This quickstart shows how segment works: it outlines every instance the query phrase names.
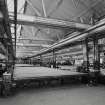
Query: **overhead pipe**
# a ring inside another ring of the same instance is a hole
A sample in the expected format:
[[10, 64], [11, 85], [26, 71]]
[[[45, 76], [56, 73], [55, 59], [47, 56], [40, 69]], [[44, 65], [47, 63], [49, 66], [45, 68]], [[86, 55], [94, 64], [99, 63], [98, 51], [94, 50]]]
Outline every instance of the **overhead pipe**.
[[78, 35], [78, 33], [72, 36], [70, 36], [70, 37], [58, 42], [58, 43], [53, 44], [53, 45], [46, 49], [42, 49], [38, 54], [34, 55], [35, 56], [45, 53], [53, 49], [55, 49], [63, 46], [71, 43], [78, 40], [82, 40], [86, 38], [86, 37], [90, 37], [92, 35], [96, 33], [99, 33], [105, 31], [105, 19], [103, 19], [100, 21], [95, 25], [89, 28], [85, 31], [83, 33], [79, 33]]

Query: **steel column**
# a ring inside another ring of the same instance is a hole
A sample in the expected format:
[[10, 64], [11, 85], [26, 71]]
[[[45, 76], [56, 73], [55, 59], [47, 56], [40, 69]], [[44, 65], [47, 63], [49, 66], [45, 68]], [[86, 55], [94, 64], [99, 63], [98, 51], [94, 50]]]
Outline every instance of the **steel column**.
[[42, 66], [42, 55], [40, 55], [40, 66]]
[[56, 68], [56, 57], [55, 50], [53, 50], [53, 68]]
[[93, 40], [93, 46], [94, 58], [94, 70], [100, 70], [100, 56], [99, 49], [98, 40], [99, 39], [95, 38]]
[[90, 70], [89, 69], [89, 53], [88, 48], [89, 50], [88, 45], [88, 40], [86, 40], [88, 39], [84, 40], [83, 47], [83, 52], [84, 64], [85, 68], [86, 66], [86, 71]]
[[[14, 21], [15, 27], [14, 25], [15, 35], [15, 57], [16, 57], [16, 40], [17, 28], [17, 0], [14, 0]], [[15, 59], [16, 59], [16, 58], [15, 58]]]

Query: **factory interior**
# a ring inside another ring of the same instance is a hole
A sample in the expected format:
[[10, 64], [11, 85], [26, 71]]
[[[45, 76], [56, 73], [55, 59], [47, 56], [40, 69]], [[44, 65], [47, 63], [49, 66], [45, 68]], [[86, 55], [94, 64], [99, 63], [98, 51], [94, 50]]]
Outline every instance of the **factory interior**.
[[105, 0], [0, 0], [0, 105], [65, 105], [104, 105], [105, 101], [104, 96], [105, 98]]

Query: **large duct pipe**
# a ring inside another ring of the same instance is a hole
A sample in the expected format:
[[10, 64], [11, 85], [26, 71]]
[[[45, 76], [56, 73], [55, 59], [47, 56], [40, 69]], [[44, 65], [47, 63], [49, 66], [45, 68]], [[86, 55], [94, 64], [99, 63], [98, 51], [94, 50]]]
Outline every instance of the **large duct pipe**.
[[[29, 25], [33, 26], [40, 25], [45, 27], [58, 28], [56, 27], [61, 28], [70, 28], [68, 29], [73, 28], [73, 29], [76, 28], [74, 29], [84, 30], [90, 27], [91, 27], [91, 25], [83, 24], [84, 23], [79, 23], [71, 21], [58, 20], [58, 19], [45, 18], [36, 16], [30, 16], [23, 14], [19, 14], [18, 12], [17, 17], [17, 24], [25, 25]], [[13, 14], [13, 13], [8, 14], [12, 17], [10, 17], [10, 22], [13, 23], [14, 23]]]
[[90, 28], [89, 28], [84, 32], [81, 34], [76, 34], [72, 36], [70, 36], [70, 37], [63, 40], [59, 42], [54, 44], [48, 48], [46, 49], [42, 49], [37, 55], [45, 53], [51, 50], [51, 49], [55, 49], [63, 46], [71, 43], [78, 40], [82, 40], [86, 38], [91, 36], [92, 35], [96, 33], [99, 33], [105, 31], [105, 19], [102, 20], [95, 25]]

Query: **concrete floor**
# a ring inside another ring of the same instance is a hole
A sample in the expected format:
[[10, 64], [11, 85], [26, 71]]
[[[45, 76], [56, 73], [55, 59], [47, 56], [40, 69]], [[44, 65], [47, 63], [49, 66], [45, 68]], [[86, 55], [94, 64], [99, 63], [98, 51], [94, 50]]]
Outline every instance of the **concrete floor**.
[[45, 88], [37, 89], [33, 88], [35, 89], [27, 89], [21, 90], [13, 96], [12, 97], [4, 98], [0, 98], [0, 105], [105, 105], [105, 86], [100, 85], [96, 87], [91, 87], [84, 85], [70, 85], [68, 86], [64, 86]]
[[42, 67], [35, 67], [31, 65], [23, 64], [19, 64], [15, 67], [14, 72], [14, 79], [22, 79], [29, 78], [33, 78], [38, 77], [36, 78], [40, 77], [38, 78], [42, 77], [53, 76], [63, 76], [66, 75], [64, 76], [68, 75], [72, 76], [79, 75], [84, 75], [84, 73], [75, 72], [66, 70], [61, 70], [52, 68]]
[[[95, 86], [90, 87], [85, 85], [79, 84], [71, 84], [67, 85], [63, 85], [52, 87], [35, 88], [22, 89], [17, 92], [16, 93], [15, 95], [7, 97], [7, 98], [0, 97], [0, 105], [105, 105], [105, 85], [99, 85], [95, 87]], [[21, 69], [23, 70], [17, 69], [18, 73], [21, 74], [23, 74], [20, 72], [26, 71], [24, 72], [29, 75], [29, 73], [30, 71], [31, 73], [31, 69], [28, 69], [29, 71], [28, 73], [26, 73], [27, 69]], [[44, 70], [43, 70], [43, 74], [45, 72], [46, 73], [47, 68], [45, 71]], [[34, 67], [35, 72], [36, 74], [36, 71]], [[40, 71], [37, 68], [38, 72]], [[52, 69], [51, 72], [53, 71]], [[31, 68], [30, 66], [29, 68]], [[44, 68], [40, 69], [42, 70], [42, 69]], [[32, 70], [33, 72], [33, 69]]]

